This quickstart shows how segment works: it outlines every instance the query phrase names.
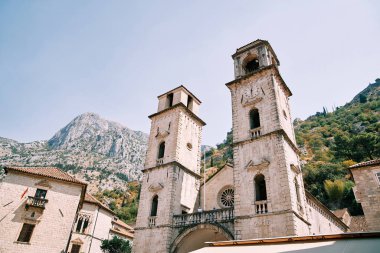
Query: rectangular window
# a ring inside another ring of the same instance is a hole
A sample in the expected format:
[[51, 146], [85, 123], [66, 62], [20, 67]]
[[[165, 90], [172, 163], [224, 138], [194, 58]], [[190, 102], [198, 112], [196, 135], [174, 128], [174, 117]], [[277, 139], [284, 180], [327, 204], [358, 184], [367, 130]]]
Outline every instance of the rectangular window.
[[45, 199], [47, 191], [48, 190], [38, 189], [37, 189], [35, 194], [35, 198], [44, 199]]
[[71, 253], [79, 253], [80, 251], [81, 246], [76, 244], [73, 244], [72, 246]]
[[17, 241], [22, 242], [29, 242], [31, 238], [35, 225], [34, 224], [30, 224], [24, 223], [19, 236], [17, 240]]

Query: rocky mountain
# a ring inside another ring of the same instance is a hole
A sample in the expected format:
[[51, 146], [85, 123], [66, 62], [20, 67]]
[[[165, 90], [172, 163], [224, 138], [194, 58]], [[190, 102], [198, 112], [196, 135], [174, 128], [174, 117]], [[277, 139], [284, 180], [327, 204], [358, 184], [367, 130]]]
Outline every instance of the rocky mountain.
[[20, 143], [16, 141], [0, 137], [0, 165], [39, 166], [43, 166], [54, 165], [60, 167], [79, 178], [91, 183], [91, 191], [97, 191], [99, 187], [105, 189], [117, 187], [125, 187], [125, 181], [136, 180], [140, 178], [145, 158], [148, 135], [139, 131], [134, 131], [114, 122], [103, 119], [95, 113], [86, 113], [76, 117], [70, 123], [60, 130], [50, 139], [46, 141], [37, 141], [29, 143]]

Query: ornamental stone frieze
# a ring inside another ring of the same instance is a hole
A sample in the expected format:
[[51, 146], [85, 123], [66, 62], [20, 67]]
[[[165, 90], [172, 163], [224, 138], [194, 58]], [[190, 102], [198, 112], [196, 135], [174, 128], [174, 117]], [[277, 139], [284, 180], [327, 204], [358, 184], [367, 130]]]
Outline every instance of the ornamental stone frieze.
[[267, 168], [269, 166], [270, 162], [268, 160], [264, 159], [259, 163], [255, 164], [252, 160], [248, 162], [248, 164], [246, 166], [246, 170], [251, 171], [257, 170], [261, 170]]
[[164, 185], [161, 183], [154, 183], [152, 184], [148, 187], [148, 190], [151, 192], [156, 192], [164, 188]]

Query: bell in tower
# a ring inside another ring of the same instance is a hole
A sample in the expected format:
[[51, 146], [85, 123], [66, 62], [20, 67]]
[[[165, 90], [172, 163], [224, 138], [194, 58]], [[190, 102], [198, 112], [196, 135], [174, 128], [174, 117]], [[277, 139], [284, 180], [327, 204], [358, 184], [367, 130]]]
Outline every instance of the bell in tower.
[[234, 61], [235, 69], [235, 79], [239, 78], [271, 65], [279, 66], [280, 64], [278, 60], [276, 55], [268, 41], [262, 40], [257, 40], [253, 42], [236, 50], [236, 53], [232, 55]]

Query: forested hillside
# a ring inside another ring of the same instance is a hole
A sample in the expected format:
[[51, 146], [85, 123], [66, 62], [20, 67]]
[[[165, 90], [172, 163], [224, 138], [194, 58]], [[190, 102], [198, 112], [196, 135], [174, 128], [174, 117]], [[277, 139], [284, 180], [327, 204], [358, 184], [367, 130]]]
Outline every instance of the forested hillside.
[[355, 201], [353, 194], [351, 190], [353, 183], [349, 178], [347, 167], [356, 163], [374, 159], [380, 157], [380, 139], [379, 135], [380, 125], [380, 79], [376, 79], [375, 83], [371, 84], [361, 92], [350, 102], [343, 106], [336, 108], [333, 112], [328, 112], [326, 108], [305, 120], [306, 121], [296, 120], [294, 121], [297, 143], [302, 151], [301, 159], [304, 161], [303, 169], [305, 184], [306, 188], [321, 201], [332, 209], [347, 207], [354, 215], [362, 212]]

